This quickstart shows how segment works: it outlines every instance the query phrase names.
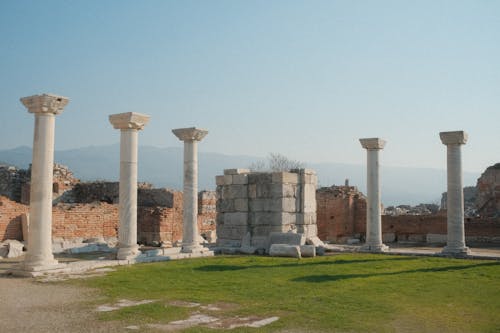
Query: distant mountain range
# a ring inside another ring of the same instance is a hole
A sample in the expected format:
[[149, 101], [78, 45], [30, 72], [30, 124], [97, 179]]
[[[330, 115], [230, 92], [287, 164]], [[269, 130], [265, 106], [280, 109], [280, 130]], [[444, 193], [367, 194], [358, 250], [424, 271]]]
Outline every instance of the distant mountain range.
[[[438, 203], [442, 192], [446, 191], [446, 170], [419, 168], [381, 166], [382, 193], [382, 200], [385, 206], [389, 205], [429, 203]], [[68, 166], [72, 170], [76, 177], [84, 181], [104, 180], [117, 181], [119, 177], [119, 144], [103, 146], [92, 146], [83, 148], [55, 151], [55, 162]], [[140, 146], [139, 151], [139, 180], [151, 183], [158, 187], [166, 187], [174, 189], [182, 189], [183, 149], [179, 147], [171, 148], [160, 148], [149, 146]], [[199, 189], [215, 189], [215, 176], [222, 174], [224, 169], [233, 168], [246, 168], [253, 163], [266, 158], [251, 156], [234, 156], [215, 153], [199, 152]], [[366, 194], [366, 170], [364, 165], [359, 165], [335, 163], [307, 163], [307, 167], [317, 171], [320, 186], [342, 185], [348, 179], [351, 186], [356, 186]], [[32, 154], [30, 147], [19, 147], [14, 149], [0, 150], [0, 162], [23, 168], [27, 168], [31, 162]], [[464, 172], [464, 186], [475, 186], [479, 173]]]

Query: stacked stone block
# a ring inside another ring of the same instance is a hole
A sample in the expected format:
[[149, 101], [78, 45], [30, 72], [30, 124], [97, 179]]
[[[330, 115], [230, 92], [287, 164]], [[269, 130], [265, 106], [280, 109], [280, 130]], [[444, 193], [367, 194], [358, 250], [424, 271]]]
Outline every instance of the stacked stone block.
[[307, 169], [300, 169], [289, 172], [251, 172], [246, 169], [226, 169], [223, 175], [216, 177], [217, 191], [217, 242], [219, 246], [239, 247], [243, 238], [249, 232], [251, 236], [251, 246], [266, 249], [270, 232], [293, 232], [302, 233], [307, 237], [313, 237], [317, 235], [316, 218], [316, 202], [315, 195], [317, 180], [314, 171]]

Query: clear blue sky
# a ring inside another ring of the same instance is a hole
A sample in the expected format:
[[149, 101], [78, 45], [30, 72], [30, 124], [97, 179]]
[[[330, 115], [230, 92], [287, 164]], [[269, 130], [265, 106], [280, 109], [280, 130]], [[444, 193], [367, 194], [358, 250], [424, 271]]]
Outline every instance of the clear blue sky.
[[315, 1], [272, 0], [258, 1], [187, 1], [105, 1], [1, 0], [0, 5], [0, 149], [32, 144], [33, 117], [19, 102], [19, 97], [48, 92], [70, 97], [70, 103], [56, 122], [56, 150], [117, 143], [120, 135], [107, 121], [108, 114], [133, 111], [152, 115], [151, 123], [140, 133], [140, 145], [181, 146], [170, 130], [174, 128], [196, 126], [208, 129], [210, 133], [200, 145], [202, 151], [263, 156], [270, 152], [278, 152], [305, 162], [339, 162], [363, 164], [366, 158], [357, 138], [378, 136], [388, 140], [381, 162], [387, 165], [445, 168], [445, 147], [440, 143], [438, 132], [449, 130], [466, 130], [471, 138], [463, 150], [465, 171], [480, 171], [500, 160], [500, 1]]

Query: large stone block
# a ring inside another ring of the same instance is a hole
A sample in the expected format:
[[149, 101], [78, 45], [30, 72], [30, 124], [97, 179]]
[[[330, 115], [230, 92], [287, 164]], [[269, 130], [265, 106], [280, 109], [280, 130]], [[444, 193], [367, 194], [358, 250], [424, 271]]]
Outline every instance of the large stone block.
[[241, 241], [245, 235], [248, 231], [248, 230], [247, 226], [226, 226], [223, 228], [217, 229], [217, 239], [231, 239]]
[[220, 200], [217, 200], [216, 208], [217, 206], [217, 211], [222, 213], [229, 212], [234, 212], [235, 210], [235, 199], [219, 199]]
[[249, 199], [249, 210], [252, 212], [261, 212], [265, 211], [265, 204], [267, 200], [268, 199]]
[[268, 183], [259, 183], [257, 184], [256, 185], [256, 198], [270, 198], [273, 196], [272, 189], [272, 185], [274, 184]]
[[257, 185], [255, 184], [249, 184], [248, 187], [248, 197], [252, 199], [258, 198], [257, 197]]
[[240, 212], [247, 212], [249, 209], [249, 201], [247, 198], [243, 199], [237, 198], [239, 199], [234, 199], [234, 210]]
[[229, 212], [224, 214], [224, 225], [227, 226], [246, 226], [248, 222], [248, 213], [244, 212]]
[[385, 243], [391, 243], [395, 241], [396, 237], [395, 233], [383, 233], [382, 236], [382, 242]]
[[233, 175], [232, 178], [232, 184], [240, 185], [244, 185], [248, 184], [248, 175], [246, 174], [239, 174], [237, 175]]
[[245, 174], [250, 173], [250, 170], [248, 169], [225, 169], [224, 171], [224, 175], [232, 175]]
[[294, 199], [296, 198], [273, 198], [265, 201], [265, 203], [264, 207], [266, 211], [277, 212], [289, 212], [293, 213], [297, 211], [297, 200]]
[[252, 212], [249, 217], [249, 225], [268, 225], [272, 226], [283, 225], [290, 225], [296, 223], [296, 216], [294, 213], [278, 212]]
[[218, 186], [227, 185], [231, 185], [233, 177], [230, 175], [219, 175], [221, 176], [216, 176], [216, 185]]
[[218, 238], [217, 241], [217, 246], [222, 247], [240, 247], [241, 245], [241, 240], [233, 239], [222, 239]]
[[299, 180], [299, 176], [297, 173], [285, 172], [274, 172], [276, 173], [272, 173], [272, 183], [286, 183], [297, 184], [298, 180]]
[[317, 208], [316, 203], [316, 188], [314, 185], [308, 184], [304, 184], [302, 188], [303, 193], [302, 198], [302, 211], [305, 213], [315, 213]]
[[272, 256], [280, 257], [284, 257], [301, 258], [300, 246], [289, 245], [287, 244], [271, 244], [269, 251], [269, 255]]
[[306, 239], [306, 237], [302, 234], [298, 233], [286, 232], [287, 233], [279, 232], [271, 232], [269, 235], [269, 244], [280, 244], [299, 245], [297, 246], [305, 245]]
[[222, 198], [224, 199], [228, 199], [247, 198], [248, 196], [248, 190], [246, 185], [231, 185], [227, 186], [223, 186], [222, 193]]
[[301, 245], [300, 248], [301, 256], [304, 257], [315, 257], [316, 255], [316, 247], [313, 245]]
[[272, 174], [268, 173], [252, 173], [248, 175], [248, 183], [251, 184], [268, 184], [272, 183]]

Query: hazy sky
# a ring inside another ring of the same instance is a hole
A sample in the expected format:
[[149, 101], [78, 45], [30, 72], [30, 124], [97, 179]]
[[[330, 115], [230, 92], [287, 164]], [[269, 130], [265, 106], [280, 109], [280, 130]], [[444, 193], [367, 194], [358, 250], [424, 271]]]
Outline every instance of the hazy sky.
[[445, 168], [445, 148], [439, 140], [439, 131], [464, 130], [469, 133], [469, 143], [463, 148], [464, 170], [479, 171], [500, 160], [500, 1], [333, 1], [254, 0], [202, 1], [100, 1], [1, 0], [0, 8], [0, 149], [32, 144], [33, 120], [19, 101], [20, 97], [48, 92], [70, 97], [70, 103], [56, 121], [56, 150], [117, 143], [120, 135], [108, 122], [108, 114], [133, 111], [151, 115], [151, 122], [140, 134], [140, 144], [163, 147], [182, 145], [170, 131], [174, 128], [196, 126], [208, 129], [210, 133], [200, 145], [201, 151], [262, 156], [274, 151], [305, 162], [324, 162], [365, 163], [366, 156], [357, 138], [379, 136], [389, 141], [382, 155], [382, 163], [388, 165]]

